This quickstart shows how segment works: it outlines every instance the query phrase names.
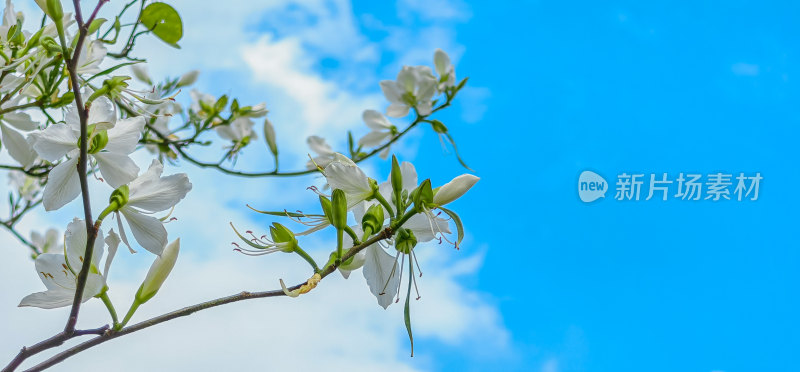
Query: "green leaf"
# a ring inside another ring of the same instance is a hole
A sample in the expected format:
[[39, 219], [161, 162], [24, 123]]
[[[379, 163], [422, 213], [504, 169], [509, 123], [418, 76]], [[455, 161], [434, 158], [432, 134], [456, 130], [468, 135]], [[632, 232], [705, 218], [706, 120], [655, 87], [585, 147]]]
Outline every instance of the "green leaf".
[[475, 171], [468, 166], [466, 164], [460, 156], [455, 142], [451, 135], [448, 133], [444, 133], [442, 134], [446, 137], [453, 147], [455, 155], [460, 164], [469, 171], [473, 172]]
[[323, 217], [323, 215], [315, 214], [307, 214], [284, 211], [265, 211], [259, 210], [247, 205], [247, 207], [254, 211], [258, 213], [269, 215], [285, 217], [292, 217], [296, 218], [309, 217]]
[[107, 20], [103, 18], [100, 18], [93, 20], [88, 29], [88, 33], [91, 34], [97, 31]]
[[459, 245], [463, 239], [464, 235], [464, 231], [462, 222], [459, 216], [453, 211], [443, 207], [439, 206], [437, 208], [446, 213], [453, 221], [456, 225], [457, 231], [457, 240], [456, 245]]
[[414, 272], [413, 271], [413, 266], [411, 262], [409, 262], [409, 266], [410, 270], [408, 281], [409, 281], [407, 294], [404, 309], [404, 320], [408, 335], [410, 340], [411, 348], [411, 357], [413, 357], [413, 337], [411, 328], [410, 311], [410, 305], [411, 287], [413, 279]]
[[86, 80], [85, 79], [84, 85], [90, 81], [100, 76], [102, 76], [107, 75], [116, 70], [122, 67], [137, 64], [142, 62], [140, 61], [136, 61], [132, 62], [128, 62], [113, 66], [92, 76]]
[[140, 19], [143, 25], [164, 42], [176, 48], [180, 48], [177, 43], [182, 37], [182, 21], [177, 11], [168, 4], [157, 2], [149, 5], [141, 12]]

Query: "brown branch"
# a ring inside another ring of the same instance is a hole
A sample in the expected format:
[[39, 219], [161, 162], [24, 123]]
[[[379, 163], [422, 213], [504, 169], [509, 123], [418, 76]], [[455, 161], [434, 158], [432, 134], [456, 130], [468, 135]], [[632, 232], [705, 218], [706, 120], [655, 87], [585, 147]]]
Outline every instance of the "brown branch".
[[[239, 301], [261, 298], [278, 297], [286, 295], [283, 290], [271, 290], [260, 292], [250, 292], [244, 291], [240, 293], [208, 301], [187, 307], [149, 319], [122, 329], [118, 331], [108, 330], [99, 336], [74, 346], [57, 354], [43, 362], [25, 371], [27, 372], [40, 371], [53, 366], [80, 352], [122, 336], [135, 332], [178, 318], [187, 316], [199, 311]], [[342, 257], [341, 262], [348, 260], [362, 250], [382, 240], [389, 238], [393, 235], [393, 230], [388, 226], [379, 233], [361, 244], [353, 247]], [[319, 274], [324, 278], [336, 270], [338, 265], [334, 264], [325, 267]], [[287, 288], [291, 291], [295, 290], [308, 283], [308, 281]]]

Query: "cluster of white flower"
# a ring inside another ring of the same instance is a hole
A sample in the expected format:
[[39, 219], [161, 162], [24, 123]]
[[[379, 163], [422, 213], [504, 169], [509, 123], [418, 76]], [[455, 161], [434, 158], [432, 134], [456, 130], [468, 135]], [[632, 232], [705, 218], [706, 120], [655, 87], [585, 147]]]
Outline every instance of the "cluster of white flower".
[[[438, 109], [447, 106], [461, 87], [456, 85], [455, 69], [451, 62], [450, 58], [442, 49], [437, 49], [434, 54], [434, 66], [437, 76], [429, 66], [403, 66], [395, 81], [389, 80], [384, 80], [380, 82], [381, 89], [389, 104], [386, 110], [386, 115], [393, 118], [405, 118], [413, 109], [417, 116], [409, 128], [419, 122], [429, 122], [434, 125], [433, 121], [425, 119]], [[358, 147], [354, 149], [352, 143], [350, 150], [353, 158], [364, 158], [362, 149], [376, 149], [382, 159], [387, 159], [390, 152], [392, 142], [400, 133], [397, 127], [383, 114], [373, 108], [363, 111], [362, 119], [371, 131], [359, 139], [357, 143]], [[307, 163], [307, 168], [324, 167], [334, 160], [335, 153], [323, 137], [316, 136], [310, 136], [307, 141], [310, 148], [317, 156]], [[437, 99], [441, 94], [447, 99], [437, 108], [433, 106], [437, 104]], [[438, 133], [442, 129], [434, 128]]]
[[[297, 253], [313, 267], [314, 277], [290, 290], [281, 282], [285, 295], [295, 297], [314, 288], [323, 277], [337, 270], [346, 278], [361, 268], [369, 289], [383, 308], [398, 300], [405, 264], [408, 260], [408, 288], [405, 317], [410, 336], [408, 309], [414, 277], [417, 243], [438, 240], [458, 247], [464, 235], [460, 217], [445, 206], [465, 194], [479, 179], [474, 175], [464, 174], [435, 189], [428, 178], [420, 182], [414, 165], [392, 158], [391, 176], [382, 184], [369, 176], [356, 164], [374, 155], [387, 159], [391, 145], [418, 123], [428, 123], [441, 136], [447, 130], [441, 122], [428, 117], [449, 105], [466, 81], [456, 82], [455, 70], [447, 54], [436, 49], [433, 66], [403, 66], [395, 81], [380, 81], [380, 86], [389, 104], [384, 113], [374, 110], [363, 111], [363, 120], [370, 131], [357, 141], [349, 134], [349, 157], [337, 152], [320, 136], [309, 136], [307, 142], [313, 153], [306, 170], [279, 173], [276, 135], [264, 103], [246, 106], [225, 95], [218, 97], [191, 89], [191, 104], [185, 109], [173, 99], [197, 80], [197, 70], [156, 83], [139, 59], [128, 57], [137, 37], [148, 32], [175, 47], [182, 36], [182, 24], [176, 11], [164, 2], [142, 3], [135, 23], [120, 25], [120, 16], [102, 32], [106, 19], [95, 18], [105, 1], [100, 1], [88, 19], [63, 12], [60, 0], [35, 0], [46, 16], [37, 32], [22, 30], [24, 15], [7, 0], [0, 29], [0, 142], [17, 164], [0, 166], [9, 171], [9, 183], [15, 192], [10, 197], [11, 218], [0, 223], [33, 251], [35, 269], [47, 290], [25, 296], [18, 305], [49, 309], [73, 305], [73, 316], [84, 302], [98, 297], [108, 309], [113, 322], [111, 333], [123, 329], [139, 306], [153, 298], [175, 265], [180, 247], [180, 238], [170, 241], [165, 223], [193, 186], [185, 172], [164, 176], [164, 163], [182, 159], [201, 167], [212, 167], [229, 174], [244, 176], [300, 175], [319, 171], [325, 176], [327, 194], [312, 186], [319, 197], [322, 214], [263, 212], [288, 217], [308, 228], [297, 233], [276, 221], [263, 236], [237, 234], [248, 246], [236, 248], [244, 254]], [[156, 256], [124, 319], [119, 320], [109, 295], [109, 271], [121, 243], [133, 254], [138, 246]], [[57, 229], [33, 232], [27, 241], [14, 226], [25, 212], [40, 205], [48, 212], [60, 210], [77, 199], [82, 201], [84, 216], [72, 218], [61, 235]], [[250, 173], [223, 167], [227, 159], [234, 163], [240, 151], [257, 138], [254, 119], [264, 118], [263, 135], [276, 164], [274, 172]], [[322, 267], [301, 248], [297, 238], [329, 227], [337, 229], [337, 247]], [[211, 144], [201, 135], [213, 131], [225, 145], [225, 156], [218, 162], [199, 161], [186, 152], [189, 146]], [[93, 216], [90, 188], [109, 193], [100, 214]], [[122, 28], [134, 26], [121, 52], [108, 52], [107, 46], [116, 44]], [[144, 171], [131, 154], [144, 147], [154, 159]], [[405, 118], [413, 111], [417, 117], [402, 131], [386, 117]], [[129, 87], [130, 75], [113, 75], [127, 67], [142, 89]], [[58, 346], [76, 334], [68, 327], [54, 343]], [[103, 225], [108, 217], [117, 221], [113, 229]], [[184, 123], [174, 126], [174, 116], [180, 116]], [[457, 238], [451, 237], [451, 222], [456, 228]], [[135, 32], [140, 23], [147, 30]]]
[[[163, 99], [156, 90], [136, 91], [127, 88], [126, 77], [112, 77], [101, 85], [91, 85], [92, 78], [103, 76], [101, 66], [107, 56], [106, 41], [87, 37], [76, 55], [74, 71], [84, 90], [79, 97], [86, 107], [78, 107], [69, 78], [65, 78], [66, 60], [63, 52], [75, 47], [78, 35], [72, 15], [53, 8], [57, 2], [38, 2], [52, 21], [34, 34], [21, 29], [24, 14], [15, 11], [10, 1], [6, 1], [0, 36], [0, 98], [0, 128], [2, 132], [2, 144], [19, 164], [19, 169], [9, 173], [10, 183], [23, 199], [32, 202], [39, 200], [46, 211], [56, 211], [74, 200], [82, 193], [81, 176], [90, 182], [94, 179], [111, 186], [109, 204], [97, 220], [97, 236], [82, 300], [105, 296], [110, 265], [120, 241], [135, 252], [126, 235], [126, 226], [141, 247], [163, 259], [169, 242], [163, 219], [152, 214], [171, 210], [192, 188], [185, 173], [162, 177], [163, 165], [156, 159], [144, 173], [129, 156], [137, 149], [147, 120], [154, 119], [153, 127], [166, 130], [166, 117], [174, 112], [171, 99]], [[32, 233], [30, 245], [36, 250], [35, 267], [47, 290], [27, 296], [19, 305], [53, 308], [72, 305], [87, 246], [87, 227], [84, 220], [76, 218], [66, 226], [63, 242], [54, 228], [44, 234]], [[81, 159], [82, 126], [86, 128], [87, 174], [80, 175], [78, 165]], [[105, 237], [99, 224], [110, 214], [117, 218], [117, 232], [111, 229]], [[25, 110], [34, 107], [48, 119], [41, 122], [34, 120]], [[107, 247], [108, 253], [102, 272], [99, 263]], [[133, 72], [150, 80], [143, 69], [137, 68]], [[188, 85], [191, 75], [179, 84]], [[88, 113], [83, 123], [81, 109]]]

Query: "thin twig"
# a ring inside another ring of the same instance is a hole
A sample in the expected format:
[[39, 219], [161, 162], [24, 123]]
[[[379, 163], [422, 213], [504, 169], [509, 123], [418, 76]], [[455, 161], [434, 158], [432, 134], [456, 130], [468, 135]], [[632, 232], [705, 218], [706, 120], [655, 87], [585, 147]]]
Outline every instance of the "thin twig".
[[[199, 311], [235, 302], [253, 299], [285, 296], [285, 292], [280, 289], [260, 292], [243, 292], [193, 305], [143, 321], [116, 331], [110, 330], [99, 336], [74, 346], [57, 354], [43, 362], [25, 371], [28, 372], [40, 371], [53, 366], [82, 351], [122, 336], [151, 327], [170, 320], [187, 316]], [[387, 227], [378, 234], [359, 245], [353, 247], [343, 256], [340, 262], [345, 262], [362, 250], [380, 241], [392, 237], [393, 229]], [[324, 268], [319, 274], [323, 279], [336, 270], [338, 266], [334, 264]], [[299, 288], [307, 283], [307, 281], [287, 288], [291, 291]]]

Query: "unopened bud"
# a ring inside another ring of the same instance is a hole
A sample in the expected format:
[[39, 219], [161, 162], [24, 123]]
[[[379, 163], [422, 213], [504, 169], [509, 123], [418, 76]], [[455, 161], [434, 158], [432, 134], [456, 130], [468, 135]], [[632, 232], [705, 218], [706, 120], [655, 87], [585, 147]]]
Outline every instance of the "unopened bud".
[[347, 225], [347, 202], [345, 194], [341, 189], [334, 189], [332, 193], [332, 218], [331, 222], [334, 227], [338, 229], [344, 229]]
[[383, 207], [379, 204], [374, 204], [368, 208], [362, 219], [362, 228], [368, 237], [369, 236], [379, 231], [383, 227], [383, 223], [385, 218]]
[[143, 304], [153, 297], [159, 290], [170, 273], [175, 264], [180, 248], [180, 239], [177, 239], [166, 246], [160, 256], [156, 257], [136, 295], [136, 300], [139, 304]]

